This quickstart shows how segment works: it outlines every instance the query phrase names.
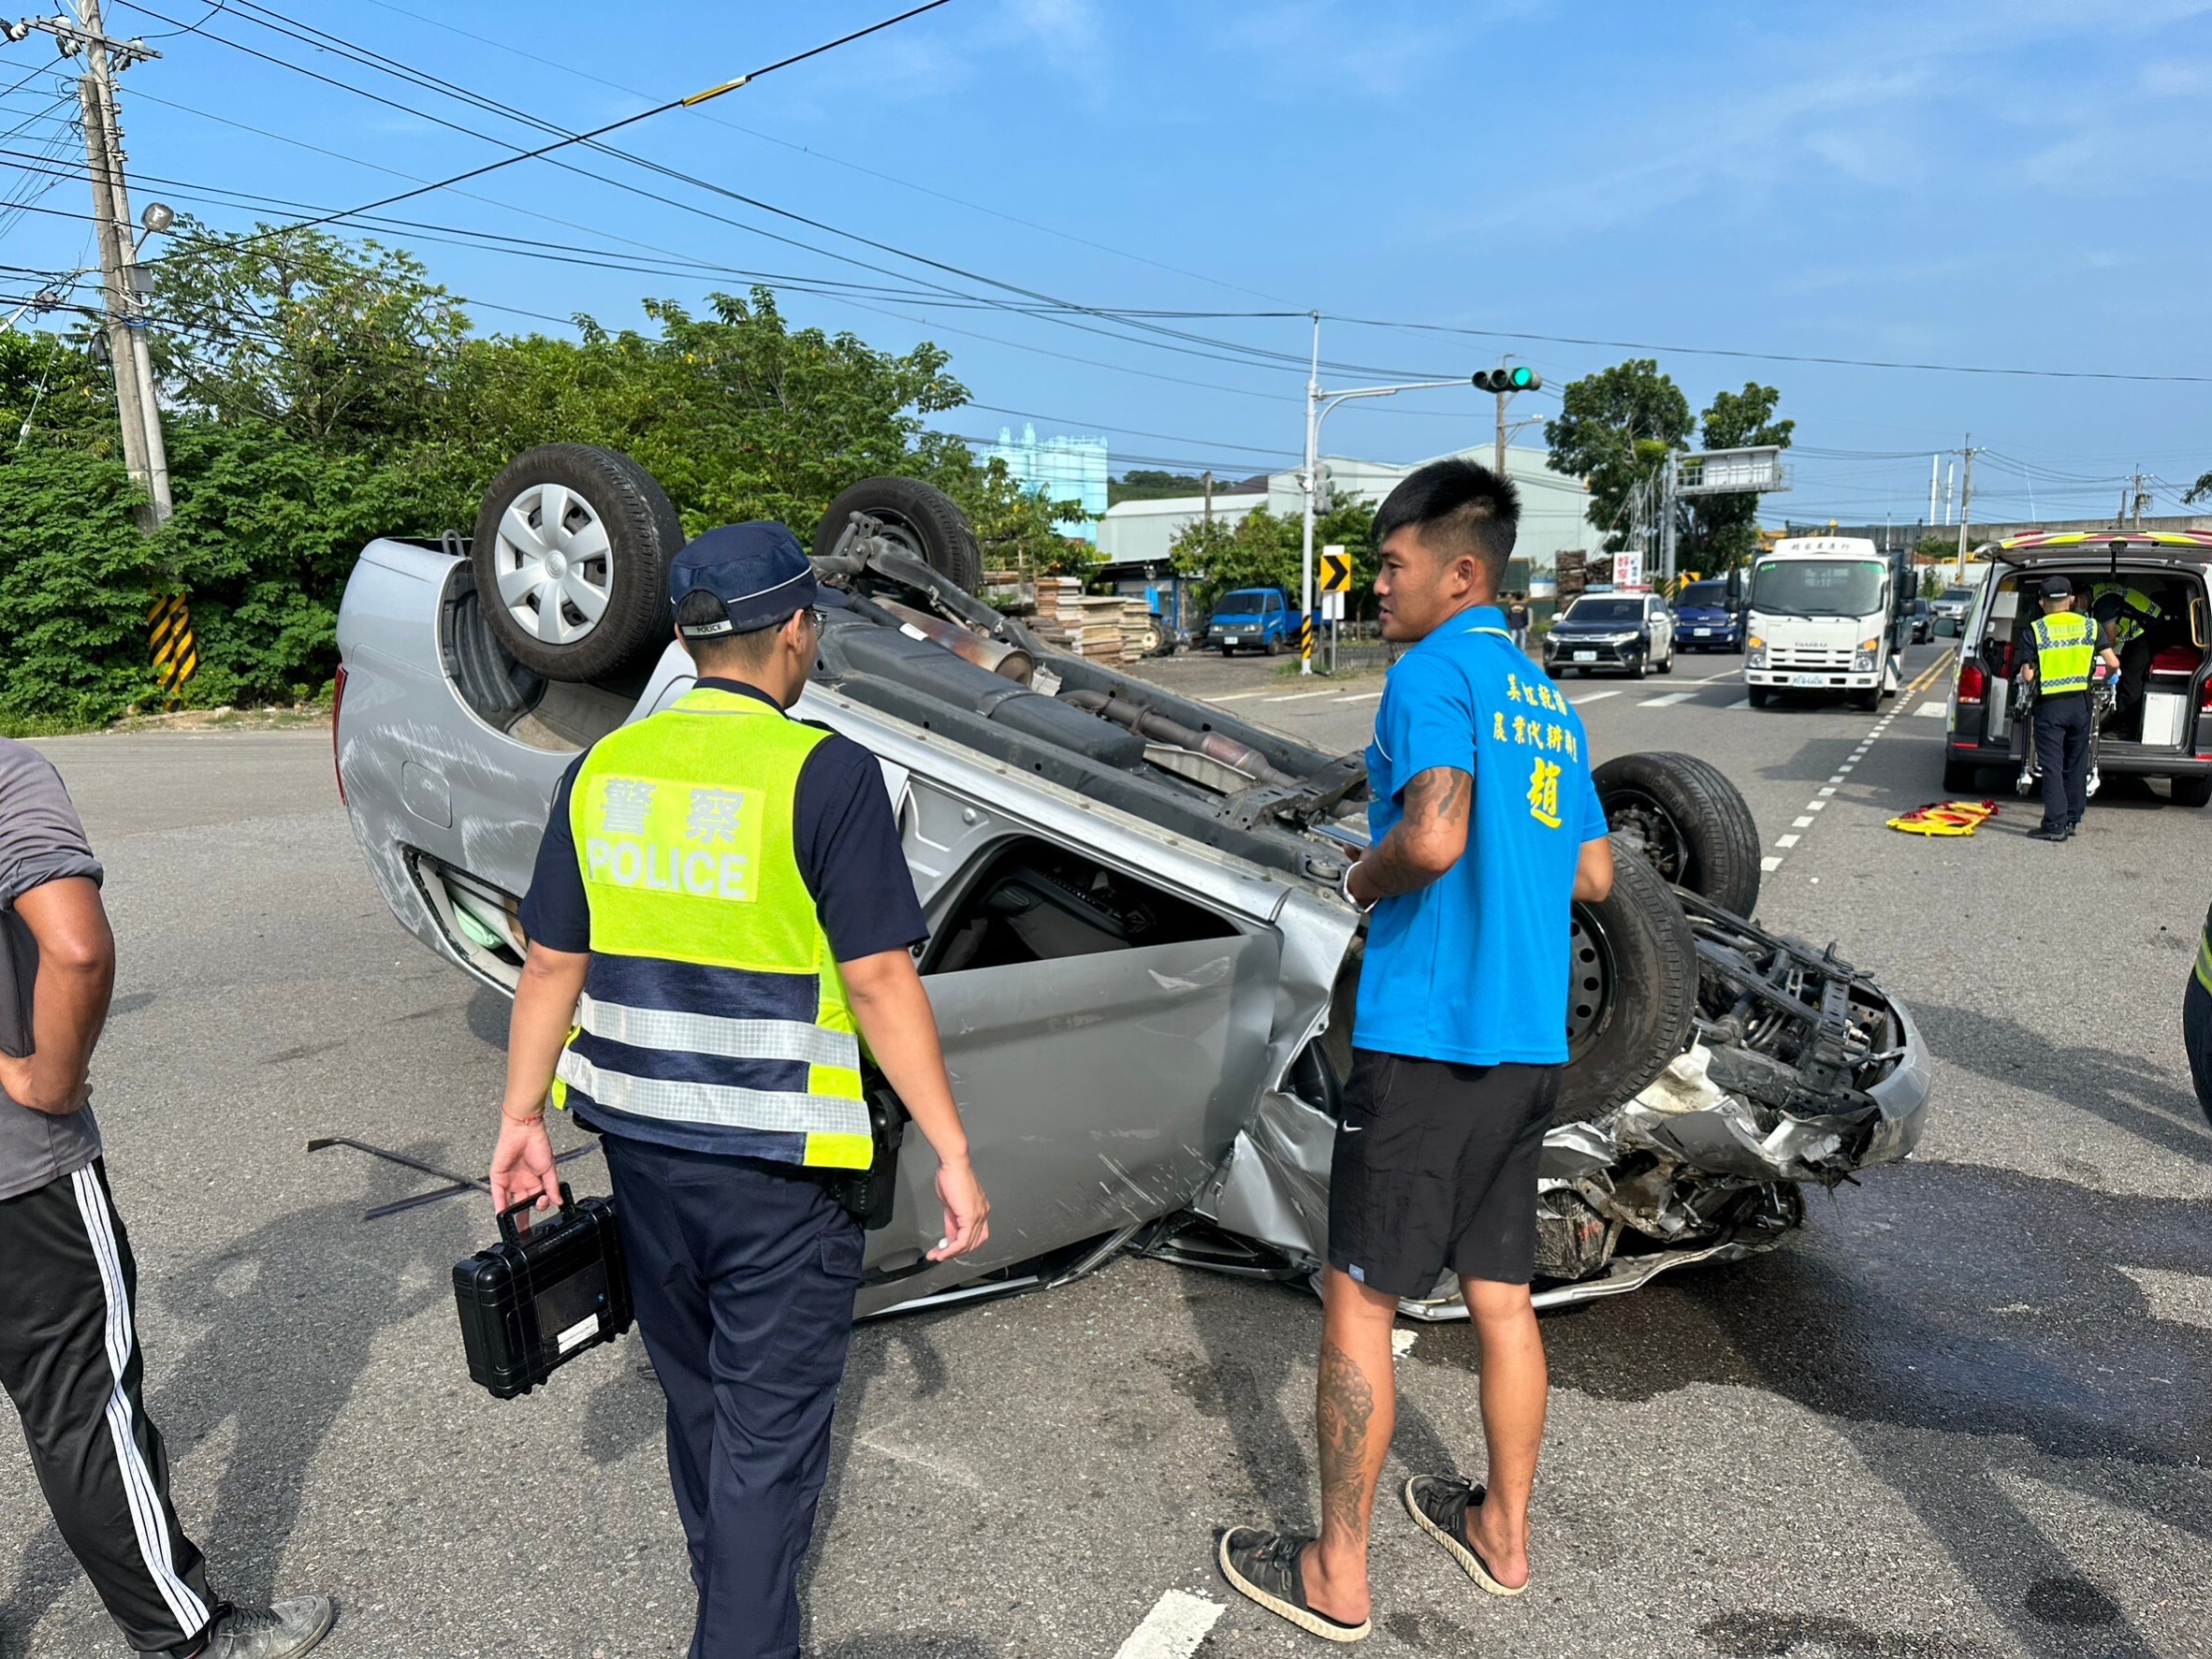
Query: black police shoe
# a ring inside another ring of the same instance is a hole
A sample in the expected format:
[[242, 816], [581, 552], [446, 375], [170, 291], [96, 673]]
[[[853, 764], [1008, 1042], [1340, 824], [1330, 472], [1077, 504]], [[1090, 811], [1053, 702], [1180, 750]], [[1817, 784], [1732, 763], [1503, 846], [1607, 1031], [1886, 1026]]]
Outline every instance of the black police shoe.
[[2068, 839], [2072, 832], [2067, 825], [2041, 825], [2028, 832], [2026, 838], [2048, 842], [2062, 842]]
[[217, 1619], [196, 1659], [298, 1659], [318, 1645], [334, 1624], [335, 1609], [329, 1598], [308, 1596], [277, 1602], [268, 1608], [226, 1608]]

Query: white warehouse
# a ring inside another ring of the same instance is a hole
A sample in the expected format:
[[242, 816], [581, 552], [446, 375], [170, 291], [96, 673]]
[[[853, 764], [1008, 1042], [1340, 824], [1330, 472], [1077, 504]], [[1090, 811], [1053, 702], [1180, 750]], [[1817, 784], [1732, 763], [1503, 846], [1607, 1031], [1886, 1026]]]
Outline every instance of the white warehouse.
[[[1552, 472], [1543, 449], [1515, 446], [1507, 449], [1507, 473], [1521, 488], [1522, 511], [1516, 551], [1538, 571], [1549, 571], [1561, 549], [1595, 550], [1602, 538], [1586, 517], [1590, 496], [1580, 481]], [[1203, 496], [1124, 502], [1109, 508], [1098, 526], [1097, 544], [1101, 558], [1112, 562], [1166, 560], [1176, 534], [1206, 515], [1207, 503]], [[1419, 464], [1392, 464], [1342, 457], [1323, 457], [1321, 466], [1333, 493], [1375, 505]], [[1215, 493], [1211, 508], [1216, 520], [1232, 525], [1257, 507], [1265, 506], [1277, 517], [1298, 518], [1303, 508], [1296, 471], [1270, 474], [1265, 492]], [[1455, 451], [1454, 456], [1491, 465], [1496, 453], [1492, 445]]]

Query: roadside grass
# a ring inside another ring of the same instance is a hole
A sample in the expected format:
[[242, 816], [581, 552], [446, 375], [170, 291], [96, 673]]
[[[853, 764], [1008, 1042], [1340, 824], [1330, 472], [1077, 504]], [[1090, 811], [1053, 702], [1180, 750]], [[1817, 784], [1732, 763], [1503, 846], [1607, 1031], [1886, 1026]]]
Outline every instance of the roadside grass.
[[88, 723], [50, 717], [21, 719], [0, 718], [0, 736], [21, 739], [51, 738], [83, 735], [221, 731], [300, 730], [329, 726], [331, 706], [326, 701], [241, 708], [226, 706], [155, 713], [129, 713], [110, 722]]

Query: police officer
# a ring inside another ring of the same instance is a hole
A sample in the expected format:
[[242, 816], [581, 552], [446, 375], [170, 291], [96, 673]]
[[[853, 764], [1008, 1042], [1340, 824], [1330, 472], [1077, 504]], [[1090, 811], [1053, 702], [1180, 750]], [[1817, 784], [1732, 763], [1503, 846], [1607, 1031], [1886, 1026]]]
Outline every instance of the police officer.
[[2212, 910], [2208, 910], [2205, 925], [2195, 959], [2192, 975], [2185, 990], [2183, 1022], [2185, 1042], [2197, 1098], [2208, 1119], [2212, 1121]]
[[826, 1469], [833, 1401], [845, 1363], [864, 1235], [837, 1195], [837, 1179], [870, 1163], [872, 1142], [861, 1086], [862, 1041], [936, 1153], [944, 1239], [929, 1257], [942, 1261], [984, 1243], [987, 1214], [910, 947], [927, 936], [879, 764], [852, 741], [787, 717], [816, 660], [823, 606], [842, 606], [785, 526], [756, 521], [710, 531], [684, 547], [668, 574], [677, 633], [700, 677], [672, 706], [600, 739], [562, 778], [519, 919], [531, 940], [512, 1015], [503, 1126], [489, 1174], [495, 1203], [558, 1202], [558, 1176], [541, 1115], [549, 1097], [603, 1136], [640, 1331], [667, 1399], [668, 1460], [699, 1603], [691, 1659], [793, 1659], [800, 1650], [795, 1584]]
[[2086, 810], [2091, 720], [2088, 699], [2093, 666], [2100, 657], [2112, 668], [2119, 662], [2110, 648], [2099, 650], [2096, 626], [2088, 617], [2073, 609], [2073, 586], [2065, 575], [2048, 577], [2042, 589], [2042, 613], [2031, 627], [2032, 661], [2022, 669], [2037, 689], [2033, 719], [2033, 739], [2042, 774], [2045, 816], [2029, 838], [2062, 842], [2074, 833]]

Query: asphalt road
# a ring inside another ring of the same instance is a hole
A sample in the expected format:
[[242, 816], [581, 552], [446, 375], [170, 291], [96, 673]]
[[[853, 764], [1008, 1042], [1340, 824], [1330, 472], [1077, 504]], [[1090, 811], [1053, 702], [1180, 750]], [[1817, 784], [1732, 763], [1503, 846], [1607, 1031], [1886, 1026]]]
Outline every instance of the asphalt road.
[[[2212, 880], [2212, 819], [2140, 790], [2099, 798], [2083, 837], [2059, 848], [2022, 840], [2034, 813], [2012, 807], [1970, 841], [1909, 838], [1883, 821], [1940, 793], [1941, 685], [1869, 715], [1816, 706], [1741, 708], [1729, 658], [1688, 658], [1666, 678], [1571, 681], [1598, 755], [1665, 747], [1705, 755], [1739, 780], [1769, 844], [1764, 921], [1840, 946], [1913, 1004], [1937, 1056], [1937, 1095], [1919, 1157], [1812, 1202], [1804, 1232], [1780, 1253], [1546, 1318], [1556, 1392], [1536, 1508], [1535, 1589], [1516, 1602], [1488, 1601], [1388, 1506], [1376, 1522], [1377, 1654], [1719, 1655], [1725, 1659], [1949, 1659], [1955, 1655], [2211, 1655], [2212, 1136], [2190, 1097], [2177, 1033], [2179, 994]], [[342, 1133], [476, 1171], [493, 1138], [505, 1006], [422, 953], [385, 914], [333, 798], [327, 742], [312, 735], [93, 737], [51, 743], [105, 858], [123, 955], [116, 1013], [95, 1073], [111, 1172], [140, 1262], [150, 1404], [168, 1438], [182, 1512], [229, 1594], [324, 1590], [342, 1605], [329, 1655], [678, 1654], [691, 1606], [662, 1464], [658, 1397], [633, 1342], [588, 1358], [529, 1400], [497, 1404], [466, 1382], [450, 1312], [449, 1265], [490, 1236], [486, 1209], [460, 1199], [364, 1223], [360, 1211], [426, 1184], [349, 1151], [304, 1152], [308, 1137]], [[865, 1325], [857, 1335], [807, 1602], [810, 1653], [850, 1659], [1270, 1657], [1319, 1649], [1224, 1591], [1209, 1564], [1217, 1522], [1314, 1522], [1311, 1399], [1318, 1307], [1303, 1293], [1127, 1259], [1064, 1291]], [[0, 1456], [0, 1652], [70, 1657], [123, 1651], [48, 1522], [26, 1461]], [[1468, 1332], [1408, 1326], [1393, 1481], [1404, 1470], [1481, 1467]], [[1267, 663], [1184, 659], [1157, 671], [1262, 721], [1336, 747], [1363, 743], [1380, 678], [1300, 686]], [[604, 1190], [595, 1157], [577, 1165], [579, 1186]]]

